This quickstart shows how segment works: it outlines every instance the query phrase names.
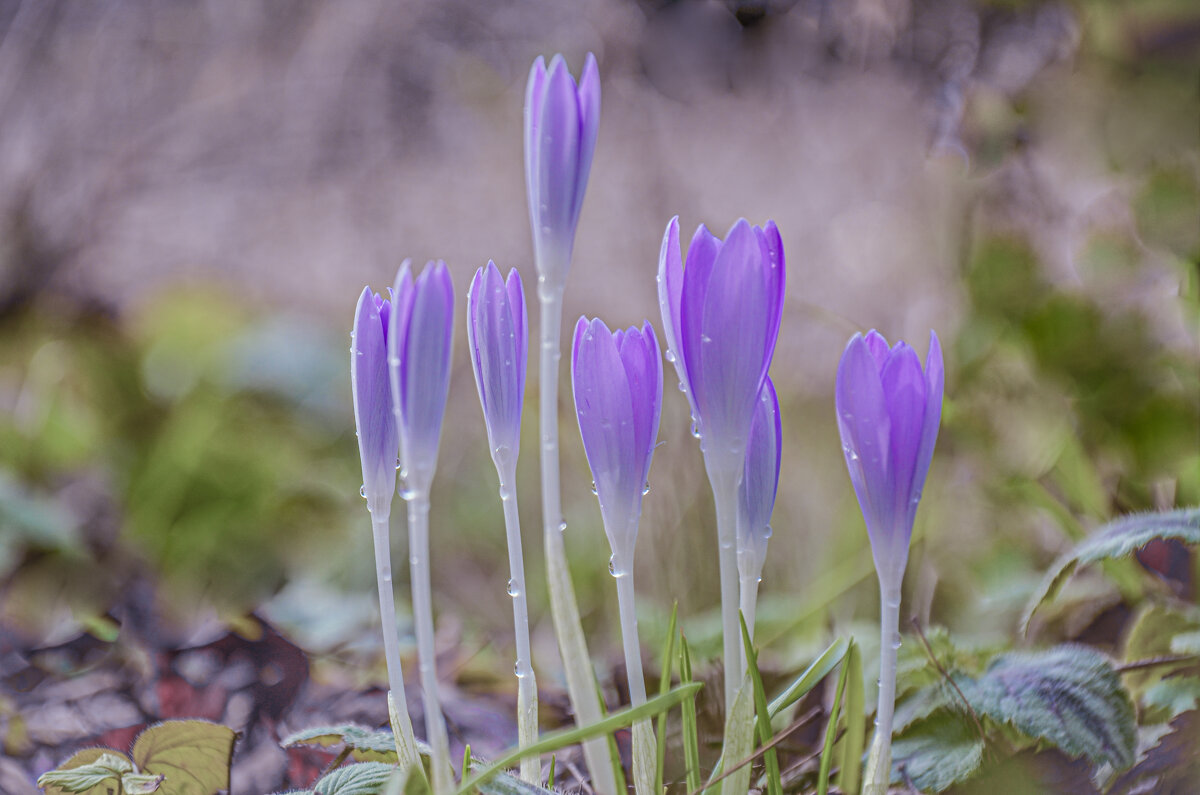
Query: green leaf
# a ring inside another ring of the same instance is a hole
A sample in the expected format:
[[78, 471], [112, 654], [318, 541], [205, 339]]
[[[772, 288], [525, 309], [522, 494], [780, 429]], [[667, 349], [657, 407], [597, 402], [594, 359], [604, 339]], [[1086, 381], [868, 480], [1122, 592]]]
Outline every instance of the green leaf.
[[843, 737], [838, 781], [839, 789], [846, 795], [857, 795], [861, 783], [862, 757], [865, 743], [866, 729], [865, 699], [862, 657], [858, 644], [851, 641], [845, 659], [845, 666], [847, 670], [847, 681], [844, 706], [845, 733]]
[[[743, 641], [747, 662], [748, 671], [753, 688], [756, 722], [759, 741], [764, 747], [771, 743], [773, 736], [761, 674], [757, 665], [757, 653], [754, 647], [743, 615], [739, 611]], [[772, 747], [765, 752], [764, 758], [767, 780], [767, 790], [770, 795], [782, 795], [782, 786], [780, 769], [776, 750]]]
[[[1161, 680], [1147, 688], [1141, 700], [1147, 711], [1165, 713], [1167, 720], [1172, 720], [1184, 712], [1197, 709], [1200, 704], [1200, 676], [1173, 676]], [[1143, 715], [1143, 721], [1148, 716]]]
[[[344, 746], [350, 749], [352, 757], [357, 761], [371, 761], [396, 764], [398, 760], [394, 736], [391, 731], [374, 729], [355, 724], [347, 724], [313, 727], [296, 732], [281, 740], [280, 745], [285, 748], [297, 745], [315, 745], [327, 748], [339, 746]], [[427, 744], [418, 741], [417, 746], [420, 753], [429, 757], [431, 750]]]
[[838, 638], [794, 681], [768, 705], [768, 713], [773, 720], [781, 711], [802, 698], [840, 663], [849, 648], [849, 641], [844, 638]]
[[[677, 630], [677, 621], [678, 605], [677, 600], [673, 605], [660, 656], [660, 676], [659, 691], [660, 695], [668, 692], [670, 688], [674, 656], [674, 647]], [[667, 713], [663, 712], [658, 718], [656, 736], [657, 745], [656, 750], [656, 792], [663, 792], [666, 745], [667, 721]]]
[[[694, 792], [701, 787], [701, 775], [699, 767], [698, 730], [695, 699], [688, 699], [682, 702], [681, 711], [681, 731], [685, 762], [687, 787], [689, 792]], [[680, 632], [680, 685], [692, 684], [692, 672], [690, 651], [686, 637]]]
[[128, 773], [121, 777], [122, 795], [147, 795], [158, 791], [166, 776], [161, 775], [142, 773]]
[[1133, 765], [1136, 739], [1133, 704], [1116, 671], [1104, 656], [1090, 647], [1066, 644], [1041, 652], [1012, 652], [998, 656], [978, 680], [964, 679], [958, 682], [967, 700], [977, 712], [998, 722], [1009, 724], [1029, 737], [1049, 740], [1070, 757], [1086, 756], [1094, 764], [1107, 763], [1120, 770]]
[[640, 719], [653, 717], [660, 713], [691, 697], [703, 686], [699, 683], [691, 683], [674, 689], [664, 695], [656, 696], [640, 706], [621, 709], [588, 726], [562, 730], [544, 735], [539, 741], [523, 749], [519, 748], [509, 752], [463, 781], [458, 791], [462, 795], [467, 795], [487, 781], [527, 755], [548, 753], [570, 745], [574, 745], [591, 738], [604, 735], [625, 727]]
[[[1124, 662], [1131, 663], [1158, 658], [1166, 658], [1178, 654], [1176, 640], [1181, 637], [1185, 639], [1200, 626], [1200, 620], [1195, 608], [1187, 609], [1161, 604], [1152, 603], [1144, 606], [1133, 619], [1127, 634], [1123, 654]], [[1194, 662], [1182, 660], [1178, 663], [1159, 665], [1138, 670], [1130, 670], [1123, 674], [1123, 681], [1137, 700], [1142, 700], [1146, 689], [1166, 676]]]
[[901, 733], [916, 722], [925, 719], [938, 710], [950, 706], [953, 699], [948, 692], [949, 688], [943, 682], [939, 681], [924, 687], [912, 693], [896, 706], [894, 715], [893, 729], [896, 734]]
[[337, 768], [318, 780], [313, 788], [314, 795], [379, 795], [392, 777], [399, 772], [395, 766], [377, 762], [363, 762]]
[[[133, 771], [133, 766], [128, 758], [123, 755], [108, 749], [86, 749], [72, 757], [59, 768], [43, 774], [38, 780], [38, 786], [55, 795], [60, 792], [83, 793], [90, 795], [105, 795], [113, 786], [104, 782], [118, 780], [122, 775]], [[81, 761], [90, 757], [90, 761]]]
[[940, 711], [930, 718], [917, 723], [892, 743], [892, 784], [901, 784], [908, 780], [921, 792], [940, 792], [968, 778], [978, 769], [983, 759], [984, 743], [959, 715], [948, 711]]
[[840, 671], [833, 702], [829, 713], [823, 745], [820, 757], [817, 784], [817, 795], [825, 795], [828, 791], [830, 770], [833, 756], [832, 752], [837, 732], [837, 726], [845, 691], [849, 665], [843, 665]]
[[485, 795], [552, 795], [552, 791], [524, 781], [508, 773], [503, 772], [493, 778], [478, 785], [476, 791]]
[[154, 725], [141, 732], [134, 744], [131, 756], [140, 771], [166, 776], [160, 790], [165, 795], [194, 795], [198, 793], [208, 793], [230, 789], [230, 765], [236, 734], [232, 729], [212, 722], [200, 720], [173, 720]]
[[1020, 623], [1021, 633], [1027, 633], [1032, 618], [1042, 604], [1055, 597], [1078, 567], [1106, 560], [1125, 557], [1155, 539], [1176, 539], [1189, 544], [1200, 545], [1200, 508], [1194, 507], [1161, 513], [1147, 513], [1127, 515], [1107, 524], [1077, 545], [1071, 552], [1059, 558], [1051, 568], [1028, 604]]

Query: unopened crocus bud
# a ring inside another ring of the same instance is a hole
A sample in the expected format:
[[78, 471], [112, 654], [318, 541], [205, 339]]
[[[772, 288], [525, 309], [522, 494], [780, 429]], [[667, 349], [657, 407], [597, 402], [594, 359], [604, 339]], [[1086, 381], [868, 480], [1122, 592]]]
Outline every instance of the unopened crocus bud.
[[503, 279], [494, 263], [489, 262], [487, 266], [478, 270], [469, 288], [467, 325], [469, 348], [493, 457], [507, 466], [515, 463], [519, 450], [520, 425], [524, 394], [528, 341], [527, 318], [521, 278], [515, 269], [510, 270], [507, 280]]
[[393, 412], [387, 361], [387, 333], [391, 303], [366, 287], [360, 296], [355, 313], [352, 336], [351, 371], [353, 403], [363, 477], [363, 495], [372, 514], [386, 517], [389, 513], [395, 487], [398, 434]]
[[872, 329], [865, 337], [857, 333], [849, 342], [839, 364], [836, 386], [837, 421], [848, 469], [866, 524], [880, 582], [898, 589], [906, 564], [914, 519], [938, 435], [944, 386], [942, 353], [937, 336], [932, 331], [924, 373], [915, 350], [902, 341], [890, 348], [885, 338]]
[[414, 281], [407, 260], [399, 270], [393, 290], [394, 305], [390, 317], [388, 337], [388, 357], [394, 414], [399, 431], [402, 468], [406, 490], [427, 491], [436, 467], [439, 440], [449, 383], [452, 337], [454, 290], [447, 267], [443, 261], [429, 262]]
[[770, 522], [776, 498], [780, 469], [782, 435], [778, 398], [772, 382], [768, 376], [764, 381], [755, 410], [748, 442], [743, 476], [739, 491], [738, 541], [738, 562], [739, 574], [743, 581], [756, 581], [761, 573], [771, 532]]
[[561, 54], [553, 57], [548, 71], [541, 56], [535, 60], [528, 79], [524, 115], [524, 143], [527, 190], [536, 262], [540, 277], [547, 283], [561, 288], [570, 261], [576, 228], [587, 184], [596, 139], [600, 108], [600, 83], [595, 58], [588, 54], [578, 87]]
[[631, 564], [643, 496], [656, 441], [661, 410], [662, 366], [657, 339], [650, 324], [611, 332], [601, 320], [580, 318], [576, 326], [572, 356], [572, 380], [577, 416], [583, 442], [616, 565], [626, 572]]
[[702, 224], [697, 230], [688, 249], [685, 269], [680, 250], [678, 217], [667, 225], [660, 256], [658, 281], [659, 297], [669, 354], [690, 401], [697, 430], [703, 441], [706, 459], [721, 466], [740, 467], [744, 459], [751, 421], [772, 357], [780, 324], [785, 284], [785, 264], [781, 238], [773, 221], [760, 228], [741, 219], [734, 224], [724, 241], [712, 235]]

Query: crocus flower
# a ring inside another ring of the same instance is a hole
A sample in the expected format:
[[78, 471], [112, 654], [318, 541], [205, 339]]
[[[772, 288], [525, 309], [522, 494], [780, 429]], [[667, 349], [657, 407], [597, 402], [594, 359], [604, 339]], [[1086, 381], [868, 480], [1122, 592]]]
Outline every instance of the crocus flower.
[[390, 314], [387, 343], [394, 416], [399, 429], [401, 458], [407, 490], [427, 490], [437, 461], [438, 445], [449, 383], [454, 295], [452, 281], [443, 261], [429, 262], [414, 282], [408, 261], [404, 261], [398, 272], [393, 290], [394, 305]]
[[366, 287], [360, 296], [355, 313], [352, 335], [351, 375], [354, 411], [363, 476], [363, 495], [372, 514], [385, 517], [389, 514], [396, 481], [396, 464], [399, 441], [393, 410], [387, 363], [387, 343], [390, 302]]
[[[749, 581], [756, 584], [765, 560], [768, 541], [771, 535], [770, 521], [776, 498], [780, 469], [782, 435], [778, 399], [772, 381], [768, 376], [764, 381], [755, 410], [747, 447], [743, 478], [739, 490], [738, 549], [738, 567], [744, 588]], [[751, 624], [751, 617], [747, 616], [747, 622]]]
[[785, 284], [785, 265], [781, 238], [773, 221], [761, 228], [741, 219], [732, 226], [724, 242], [699, 225], [687, 253], [686, 269], [681, 256], [677, 216], [667, 226], [660, 254], [658, 288], [668, 350], [692, 408], [696, 428], [703, 441], [707, 459], [714, 451], [725, 461], [739, 467], [743, 460], [752, 417], [774, 350], [780, 322]]
[[572, 359], [572, 379], [578, 422], [616, 566], [626, 571], [631, 561], [644, 492], [657, 436], [661, 408], [662, 366], [657, 339], [649, 323], [612, 333], [602, 321], [579, 318], [575, 331]]
[[600, 107], [600, 83], [595, 58], [589, 53], [577, 88], [561, 54], [553, 57], [548, 71], [541, 56], [534, 62], [528, 79], [524, 114], [524, 144], [527, 190], [537, 267], [543, 280], [561, 287], [570, 261], [576, 228], [588, 179], [596, 139]]
[[473, 367], [493, 456], [501, 456], [515, 462], [519, 448], [520, 425], [524, 394], [528, 341], [527, 318], [521, 278], [515, 269], [510, 270], [507, 280], [503, 279], [494, 263], [490, 261], [486, 267], [478, 270], [470, 286], [468, 296], [468, 339]]
[[857, 333], [849, 342], [839, 364], [836, 386], [837, 421], [849, 472], [866, 524], [880, 581], [899, 587], [906, 563], [913, 522], [931, 460], [939, 428], [943, 393], [943, 358], [937, 335], [931, 332], [925, 372], [914, 350], [902, 341], [890, 348], [885, 338], [872, 329], [865, 337]]

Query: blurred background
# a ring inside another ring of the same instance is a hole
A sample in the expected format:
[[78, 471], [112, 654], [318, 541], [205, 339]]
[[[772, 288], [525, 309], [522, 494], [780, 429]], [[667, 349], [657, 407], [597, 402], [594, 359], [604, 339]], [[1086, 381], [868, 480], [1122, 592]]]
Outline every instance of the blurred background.
[[[701, 222], [721, 236], [738, 217], [777, 221], [786, 247], [789, 294], [772, 372], [785, 413], [783, 473], [758, 618], [764, 665], [786, 669], [837, 634], [856, 630], [870, 647], [878, 603], [865, 531], [842, 462], [833, 411], [834, 370], [847, 338], [868, 327], [911, 342], [923, 358], [931, 327], [947, 349], [943, 428], [919, 515], [904, 597], [913, 615], [985, 644], [1011, 642], [1019, 612], [1052, 559], [1108, 517], [1200, 501], [1200, 11], [1190, 0], [1025, 0], [505, 1], [202, 2], [2, 0], [0, 15], [0, 672], [13, 694], [32, 692], [12, 677], [71, 673], [118, 648], [188, 648], [260, 618], [305, 652], [316, 680], [358, 688], [383, 682], [370, 538], [350, 408], [348, 332], [361, 286], [390, 284], [403, 258], [447, 260], [463, 306], [471, 274], [489, 258], [534, 280], [524, 188], [521, 115], [527, 69], [535, 56], [563, 52], [576, 73], [590, 50], [598, 59], [604, 96], [599, 137], [566, 294], [567, 329], [582, 312], [621, 326], [658, 319], [654, 277], [663, 227], [677, 213], [687, 236]], [[434, 601], [449, 679], [510, 695], [512, 650], [502, 518], [460, 319], [432, 516]], [[701, 658], [718, 652], [715, 535], [711, 498], [683, 400], [668, 369], [663, 421], [640, 533], [636, 571], [644, 645], [655, 649], [673, 600]], [[563, 375], [561, 394], [566, 541], [585, 624], [611, 706], [621, 700], [620, 644], [607, 550]], [[540, 686], [561, 691], [545, 594], [532, 368], [519, 482]], [[1121, 594], [1085, 573], [1041, 619], [1033, 642], [1077, 636]], [[1162, 564], [1194, 587], [1193, 561], [1167, 549]], [[10, 753], [54, 746], [25, 724]], [[404, 561], [404, 519], [398, 502], [393, 519], [395, 561]], [[0, 715], [16, 715], [15, 700], [0, 693]]]

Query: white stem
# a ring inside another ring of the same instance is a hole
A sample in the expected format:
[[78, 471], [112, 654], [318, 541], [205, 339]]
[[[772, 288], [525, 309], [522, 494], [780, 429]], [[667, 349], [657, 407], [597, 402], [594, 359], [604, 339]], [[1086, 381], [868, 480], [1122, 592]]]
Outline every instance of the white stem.
[[[512, 598], [516, 650], [517, 654], [515, 672], [518, 682], [518, 699], [517, 716], [519, 744], [522, 749], [538, 741], [538, 705], [536, 679], [531, 663], [530, 636], [520, 523], [517, 499], [510, 484], [515, 482], [515, 467], [509, 467], [505, 472], [498, 462], [497, 467], [500, 478], [500, 494], [504, 512], [510, 571], [509, 594]], [[540, 781], [540, 758], [535, 755], [521, 759], [520, 776], [526, 782], [537, 785]]]
[[[623, 564], [614, 573], [617, 585], [620, 620], [631, 705], [636, 707], [645, 703], [647, 698], [637, 628], [635, 605], [635, 592], [631, 565]], [[633, 769], [636, 795], [652, 795], [655, 789], [656, 767], [656, 744], [654, 734], [649, 719], [636, 721], [633, 727]]]
[[389, 513], [372, 513], [372, 525], [376, 563], [377, 584], [385, 655], [391, 699], [396, 705], [397, 718], [393, 726], [400, 767], [405, 768], [419, 760], [407, 706], [397, 633], [391, 563]]
[[[756, 606], [759, 583], [759, 576], [755, 574], [751, 576], [740, 576], [739, 589], [739, 603], [740, 611], [746, 624], [747, 630], [751, 640], [754, 639]], [[742, 663], [744, 670], [746, 665], [744, 643], [742, 649]]]
[[716, 461], [706, 455], [706, 465], [715, 503], [718, 536], [724, 671], [724, 690], [726, 714], [730, 711], [744, 675], [742, 643], [738, 612], [739, 603], [736, 540], [737, 512], [740, 467], [725, 466], [726, 461]]
[[445, 795], [453, 791], [453, 776], [451, 771], [447, 730], [439, 699], [436, 666], [436, 650], [431, 595], [428, 534], [429, 498], [426, 488], [410, 491], [407, 503], [410, 545], [410, 562], [413, 616], [418, 650], [419, 672], [423, 696], [427, 740], [432, 748], [432, 783], [434, 795]]
[[865, 795], [880, 795], [887, 792], [890, 783], [891, 767], [890, 756], [895, 700], [898, 649], [900, 644], [899, 625], [900, 589], [899, 577], [895, 584], [885, 584], [881, 579], [881, 631], [879, 692], [875, 726], [875, 733], [867, 765], [864, 790]]
[[[540, 416], [542, 488], [544, 539], [551, 613], [563, 662], [569, 698], [575, 713], [576, 725], [582, 727], [596, 723], [602, 718], [594, 672], [582, 628], [565, 552], [559, 476], [558, 421], [558, 374], [560, 354], [560, 330], [562, 319], [562, 286], [545, 285], [539, 280], [538, 292], [541, 311], [540, 378]], [[600, 793], [616, 793], [616, 786], [609, 760], [607, 742], [603, 736], [583, 742], [583, 750], [593, 789]]]

